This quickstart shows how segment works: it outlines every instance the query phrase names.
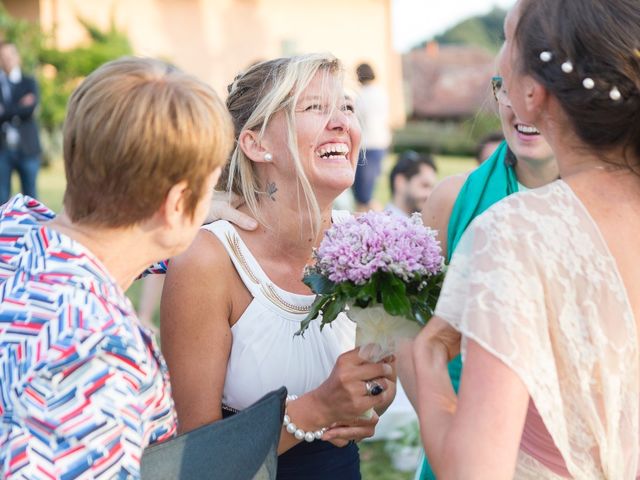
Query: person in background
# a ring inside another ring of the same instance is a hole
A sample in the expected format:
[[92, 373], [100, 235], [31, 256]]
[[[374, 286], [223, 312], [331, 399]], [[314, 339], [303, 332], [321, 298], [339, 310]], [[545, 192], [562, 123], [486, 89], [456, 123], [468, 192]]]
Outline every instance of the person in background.
[[504, 134], [501, 132], [494, 132], [484, 136], [478, 143], [476, 151], [476, 160], [479, 165], [489, 158], [497, 149], [504, 139]]
[[415, 212], [421, 212], [422, 208], [430, 195], [437, 181], [437, 168], [433, 157], [428, 154], [420, 154], [412, 150], [408, 150], [399, 155], [398, 161], [391, 171], [389, 176], [391, 196], [391, 202], [385, 206], [385, 210], [405, 215], [409, 215]]
[[33, 198], [37, 197], [36, 181], [41, 162], [41, 148], [38, 129], [34, 113], [39, 101], [38, 87], [36, 81], [33, 77], [23, 74], [20, 65], [20, 57], [16, 46], [12, 43], [0, 43], [0, 66], [2, 70], [0, 74], [0, 204], [6, 203], [11, 194], [11, 178], [14, 170], [18, 172], [20, 178], [22, 193]]
[[[498, 62], [503, 77], [498, 94], [521, 121], [537, 127], [554, 151], [561, 178], [542, 187], [509, 196], [479, 215], [457, 242], [434, 316], [415, 340], [412, 352], [403, 351], [398, 362], [403, 382], [420, 416], [424, 446], [439, 478], [510, 479], [636, 479], [640, 462], [640, 344], [638, 336], [640, 313], [640, 267], [637, 250], [640, 222], [640, 4], [635, 0], [519, 0], [505, 18], [505, 41]], [[465, 360], [458, 397], [446, 375], [448, 361], [462, 350]]]
[[361, 88], [356, 100], [356, 109], [362, 128], [362, 143], [355, 178], [352, 189], [355, 199], [357, 211], [366, 211], [373, 207], [372, 199], [376, 183], [382, 168], [382, 162], [391, 142], [391, 134], [389, 124], [389, 108], [387, 95], [383, 88], [376, 83], [376, 76], [372, 67], [367, 63], [362, 63], [357, 67], [356, 72]]
[[71, 95], [63, 132], [63, 153], [67, 185], [64, 194], [64, 211], [57, 215], [36, 200], [19, 194], [0, 208], [0, 453], [1, 478], [140, 478], [140, 461], [146, 446], [175, 436], [177, 425], [166, 364], [149, 331], [142, 328], [124, 291], [147, 266], [181, 252], [191, 243], [207, 212], [214, 185], [232, 144], [232, 125], [223, 104], [208, 85], [162, 62], [149, 59], [125, 58], [107, 63], [89, 75]]

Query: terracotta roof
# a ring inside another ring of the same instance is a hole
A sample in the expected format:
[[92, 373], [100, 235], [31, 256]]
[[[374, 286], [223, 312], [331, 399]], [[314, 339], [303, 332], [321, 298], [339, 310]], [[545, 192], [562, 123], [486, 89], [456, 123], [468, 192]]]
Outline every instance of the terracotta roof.
[[473, 116], [490, 98], [490, 79], [495, 73], [495, 57], [484, 49], [470, 46], [441, 45], [430, 43], [423, 49], [411, 51], [403, 56], [403, 71], [408, 87], [410, 115], [415, 118], [445, 119]]

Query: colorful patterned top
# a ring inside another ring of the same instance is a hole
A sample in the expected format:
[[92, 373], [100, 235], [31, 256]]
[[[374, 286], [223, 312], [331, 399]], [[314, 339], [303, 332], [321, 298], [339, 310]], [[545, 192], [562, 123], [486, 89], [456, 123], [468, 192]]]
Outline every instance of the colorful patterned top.
[[167, 439], [175, 434], [176, 420], [166, 365], [150, 334], [140, 327], [131, 303], [98, 259], [79, 243], [40, 224], [54, 218], [54, 213], [35, 200], [18, 195], [0, 209], [0, 476], [34, 479], [59, 478], [138, 478], [142, 451], [149, 444]]

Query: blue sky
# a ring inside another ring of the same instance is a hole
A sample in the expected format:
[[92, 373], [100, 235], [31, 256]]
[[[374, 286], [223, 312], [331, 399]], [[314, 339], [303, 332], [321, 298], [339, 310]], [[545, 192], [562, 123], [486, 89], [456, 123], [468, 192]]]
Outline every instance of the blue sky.
[[392, 4], [393, 22], [393, 37], [394, 47], [401, 52], [406, 52], [409, 48], [423, 40], [441, 32], [470, 16], [486, 13], [491, 10], [494, 5], [507, 9], [514, 4], [516, 0], [393, 0]]

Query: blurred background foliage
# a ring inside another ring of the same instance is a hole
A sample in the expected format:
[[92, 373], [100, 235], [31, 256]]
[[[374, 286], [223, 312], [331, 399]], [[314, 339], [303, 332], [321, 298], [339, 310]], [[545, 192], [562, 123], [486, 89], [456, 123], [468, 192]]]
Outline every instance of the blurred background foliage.
[[434, 40], [439, 43], [445, 45], [473, 45], [485, 48], [491, 52], [497, 53], [504, 39], [503, 34], [503, 26], [507, 11], [496, 7], [486, 14], [470, 17], [460, 22], [429, 40], [425, 40], [413, 48], [424, 48], [428, 41]]
[[[41, 99], [38, 112], [44, 147], [44, 164], [61, 155], [61, 130], [65, 115], [66, 104], [70, 94], [83, 78], [103, 63], [121, 56], [133, 54], [133, 49], [126, 35], [118, 29], [112, 17], [109, 27], [105, 30], [82, 18], [78, 19], [86, 31], [86, 42], [68, 50], [58, 50], [51, 39], [43, 33], [38, 24], [11, 17], [0, 1], [0, 38], [16, 43], [22, 57], [25, 72], [36, 75], [40, 85]], [[477, 113], [474, 117], [456, 121], [421, 120], [408, 122], [404, 127], [394, 132], [393, 150], [398, 153], [408, 148], [446, 155], [473, 155], [479, 139], [489, 133], [500, 129], [499, 120], [493, 111], [487, 109]], [[502, 40], [502, 27], [506, 11], [496, 8], [485, 15], [474, 16], [464, 20], [440, 34], [417, 45], [415, 49], [424, 48], [427, 42], [434, 40], [442, 44], [476, 45], [496, 53]]]
[[[475, 156], [478, 142], [488, 134], [501, 131], [500, 121], [493, 103], [490, 102], [481, 106], [476, 113], [466, 118], [445, 120], [439, 119], [409, 119], [404, 127], [395, 131], [393, 137], [393, 151], [399, 153], [406, 149], [443, 155], [462, 156]], [[441, 45], [454, 45], [480, 47], [493, 55], [497, 54], [504, 39], [503, 26], [507, 11], [497, 7], [483, 15], [472, 16], [459, 22], [441, 33], [416, 44], [411, 51], [423, 50], [428, 43], [435, 42]]]
[[480, 139], [492, 132], [501, 131], [500, 121], [496, 113], [489, 111], [480, 111], [473, 117], [459, 121], [443, 121], [431, 120], [407, 121], [406, 126], [393, 132], [393, 152], [400, 153], [407, 149], [423, 152], [427, 152], [441, 155], [462, 156], [474, 156]]
[[119, 31], [112, 20], [108, 29], [102, 30], [90, 22], [83, 19], [78, 19], [86, 31], [88, 40], [83, 44], [69, 50], [59, 50], [53, 45], [52, 40], [42, 33], [39, 25], [10, 16], [4, 7], [0, 2], [0, 38], [16, 44], [21, 55], [24, 71], [37, 77], [40, 88], [40, 104], [38, 110], [44, 148], [44, 162], [48, 163], [61, 154], [61, 132], [68, 97], [81, 80], [104, 62], [133, 53], [131, 45], [126, 35]]

